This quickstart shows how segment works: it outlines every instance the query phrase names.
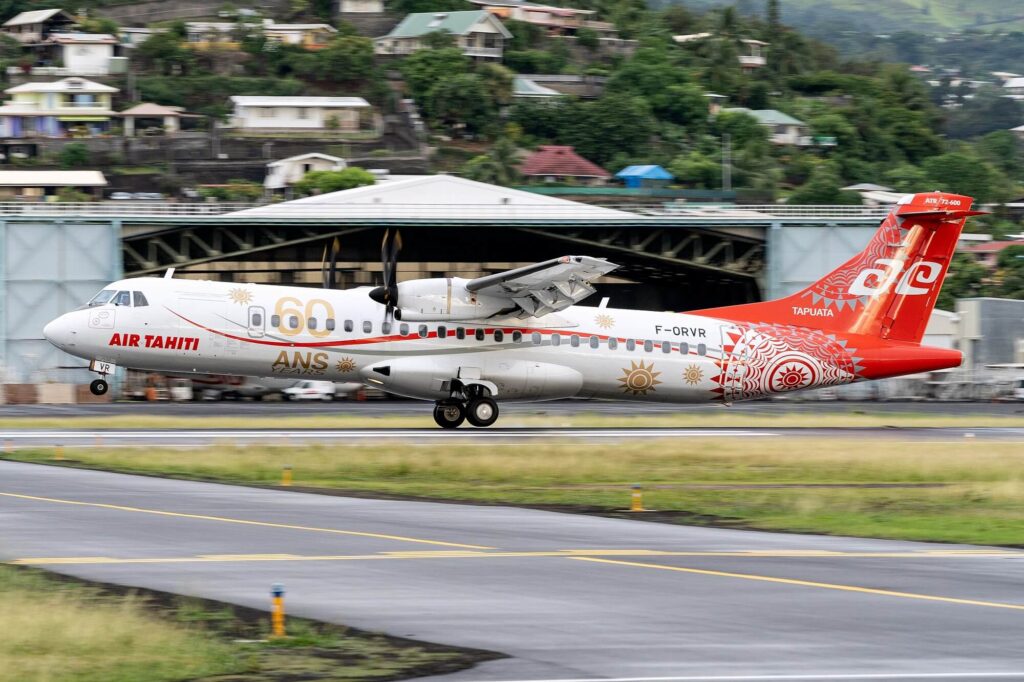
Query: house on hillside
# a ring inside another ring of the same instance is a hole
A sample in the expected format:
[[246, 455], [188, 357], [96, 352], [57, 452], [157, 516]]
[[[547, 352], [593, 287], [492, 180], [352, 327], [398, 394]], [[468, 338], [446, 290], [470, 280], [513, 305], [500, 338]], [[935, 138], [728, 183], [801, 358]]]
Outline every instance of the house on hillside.
[[590, 19], [595, 10], [566, 7], [559, 7], [521, 0], [469, 0], [472, 4], [480, 6], [502, 19], [510, 19], [527, 23], [542, 27], [551, 35], [575, 35], [580, 28], [587, 28], [595, 31], [600, 35], [614, 38], [618, 36], [614, 24]]
[[565, 95], [558, 91], [539, 84], [533, 80], [522, 76], [515, 76], [513, 79], [513, 86], [512, 97], [515, 99], [551, 99], [564, 97]]
[[1004, 96], [1014, 99], [1024, 99], [1024, 77], [1015, 77], [1006, 80], [1002, 87], [1003, 88]]
[[358, 97], [257, 96], [231, 96], [230, 100], [234, 106], [231, 122], [234, 128], [244, 130], [312, 130], [352, 132], [375, 127], [372, 107], [365, 99]]
[[646, 188], [662, 188], [667, 186], [675, 177], [660, 165], [632, 165], [624, 168], [615, 174], [615, 178], [622, 181], [626, 187], [635, 189]]
[[36, 62], [32, 69], [32, 75], [69, 76], [105, 76], [115, 72], [124, 73], [125, 62], [124, 58], [115, 60], [115, 51], [119, 43], [119, 38], [109, 34], [69, 33], [51, 33], [46, 39], [30, 46]]
[[383, 0], [338, 0], [338, 14], [350, 13], [373, 14], [383, 13], [385, 10]]
[[98, 136], [109, 132], [112, 118], [117, 115], [112, 109], [112, 96], [120, 91], [116, 88], [75, 76], [49, 83], [26, 83], [6, 89], [5, 93], [11, 96], [0, 108], [0, 136], [16, 138], [33, 137], [52, 137], [57, 138]]
[[[754, 39], [745, 38], [738, 41], [741, 52], [737, 57], [741, 67], [744, 71], [749, 72], [767, 65], [766, 50], [770, 43]], [[726, 38], [710, 32], [702, 32], [693, 34], [673, 35], [673, 41], [681, 45], [698, 43], [708, 40], [732, 40], [732, 38]]]
[[137, 47], [154, 35], [160, 33], [164, 33], [168, 29], [159, 29], [140, 27], [120, 27], [118, 33], [119, 45], [123, 48], [132, 49]]
[[53, 33], [63, 33], [68, 32], [76, 25], [76, 19], [69, 13], [61, 9], [43, 9], [22, 12], [4, 22], [0, 29], [5, 34], [24, 44], [31, 44], [40, 42], [47, 39]]
[[338, 171], [346, 168], [347, 164], [343, 158], [317, 152], [313, 152], [271, 162], [266, 165], [266, 174], [264, 182], [264, 187], [271, 192], [282, 190], [287, 191], [292, 185], [300, 180], [308, 173], [314, 171]]
[[311, 50], [323, 49], [337, 33], [337, 29], [327, 23], [295, 24], [278, 24], [269, 18], [259, 23], [246, 24], [241, 29], [239, 23], [194, 21], [186, 22], [187, 42], [196, 49], [208, 49], [212, 47], [235, 49], [239, 46], [240, 30], [263, 34], [269, 41], [296, 46]]
[[[784, 113], [773, 109], [755, 110], [740, 107], [723, 109], [730, 113], [744, 113], [756, 119], [758, 123], [770, 131], [770, 140], [773, 144], [780, 145], [810, 146], [816, 143], [810, 136], [810, 128], [806, 123]], [[832, 145], [836, 144], [833, 139]]]
[[1024, 241], [1016, 241], [1004, 240], [1002, 241], [990, 241], [985, 243], [975, 244], [971, 244], [960, 250], [970, 255], [975, 258], [977, 262], [993, 272], [997, 267], [1000, 254], [1007, 248], [1013, 246], [1024, 246]]
[[35, 201], [53, 200], [62, 189], [71, 189], [88, 194], [95, 198], [100, 198], [103, 188], [108, 184], [102, 172], [95, 170], [27, 170], [22, 169], [14, 171], [0, 171], [0, 201], [20, 200]]
[[611, 176], [609, 172], [577, 154], [572, 146], [550, 145], [543, 145], [524, 159], [520, 167], [520, 173], [525, 177], [548, 183], [570, 182], [587, 186], [603, 186]]
[[476, 59], [501, 61], [505, 42], [512, 37], [510, 33], [496, 16], [485, 10], [408, 14], [389, 34], [374, 39], [375, 53], [379, 55], [396, 56], [412, 54], [425, 47], [424, 39], [429, 33], [444, 32], [452, 35], [456, 44], [466, 56]]

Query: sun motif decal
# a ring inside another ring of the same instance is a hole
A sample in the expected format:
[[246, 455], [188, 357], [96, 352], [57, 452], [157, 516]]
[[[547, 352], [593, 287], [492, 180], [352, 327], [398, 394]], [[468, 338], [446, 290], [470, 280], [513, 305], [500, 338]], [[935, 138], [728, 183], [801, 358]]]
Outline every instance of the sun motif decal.
[[812, 375], [805, 363], [793, 361], [785, 364], [778, 368], [772, 375], [772, 387], [778, 391], [785, 391], [798, 389], [806, 386], [811, 383]]
[[698, 365], [690, 365], [683, 371], [683, 378], [688, 385], [698, 385], [703, 378], [703, 372]]
[[229, 291], [229, 295], [232, 302], [242, 305], [250, 304], [253, 300], [253, 294], [249, 291], [242, 288], [234, 288]]
[[342, 373], [349, 373], [355, 370], [357, 366], [354, 360], [349, 357], [345, 357], [336, 362], [336, 370]]
[[594, 317], [595, 324], [599, 327], [603, 329], [609, 329], [614, 326], [615, 322], [611, 316], [607, 314], [599, 314]]
[[624, 375], [618, 379], [623, 384], [619, 387], [626, 393], [634, 395], [645, 395], [656, 390], [655, 386], [661, 383], [657, 378], [661, 372], [654, 371], [654, 364], [646, 365], [642, 360], [638, 363], [631, 361], [631, 367], [622, 369]]

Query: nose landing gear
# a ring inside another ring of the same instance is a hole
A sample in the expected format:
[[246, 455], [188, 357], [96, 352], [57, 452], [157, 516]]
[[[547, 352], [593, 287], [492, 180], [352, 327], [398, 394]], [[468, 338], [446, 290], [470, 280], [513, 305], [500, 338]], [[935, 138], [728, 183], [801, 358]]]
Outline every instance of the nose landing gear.
[[103, 379], [96, 379], [90, 383], [90, 390], [93, 395], [101, 396], [107, 393], [109, 389], [109, 386], [107, 381]]

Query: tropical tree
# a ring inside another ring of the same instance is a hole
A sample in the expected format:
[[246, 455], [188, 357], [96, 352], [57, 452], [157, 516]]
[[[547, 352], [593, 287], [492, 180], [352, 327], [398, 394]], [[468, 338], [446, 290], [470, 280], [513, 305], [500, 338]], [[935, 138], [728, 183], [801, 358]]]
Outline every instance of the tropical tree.
[[339, 171], [311, 171], [306, 173], [303, 178], [294, 184], [295, 191], [301, 195], [321, 194], [350, 189], [357, 187], [375, 184], [376, 180], [373, 174], [361, 168], [355, 167], [350, 167]]

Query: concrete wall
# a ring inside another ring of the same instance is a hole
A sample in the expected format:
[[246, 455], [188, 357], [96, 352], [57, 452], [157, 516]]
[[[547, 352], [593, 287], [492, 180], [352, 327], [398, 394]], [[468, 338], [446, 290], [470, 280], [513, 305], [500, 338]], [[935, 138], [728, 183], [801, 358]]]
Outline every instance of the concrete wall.
[[984, 369], [986, 365], [1021, 362], [1018, 356], [1019, 345], [1024, 338], [1024, 301], [992, 298], [972, 298], [959, 301], [956, 309], [960, 317], [960, 346], [965, 355], [964, 368], [977, 370]]
[[59, 366], [80, 366], [87, 363], [55, 349], [42, 336], [43, 326], [57, 316], [83, 304], [105, 285], [121, 276], [120, 223], [110, 220], [89, 221], [8, 218], [0, 222], [0, 382], [11, 383], [44, 382], [87, 383], [91, 377], [87, 370], [58, 369]]

